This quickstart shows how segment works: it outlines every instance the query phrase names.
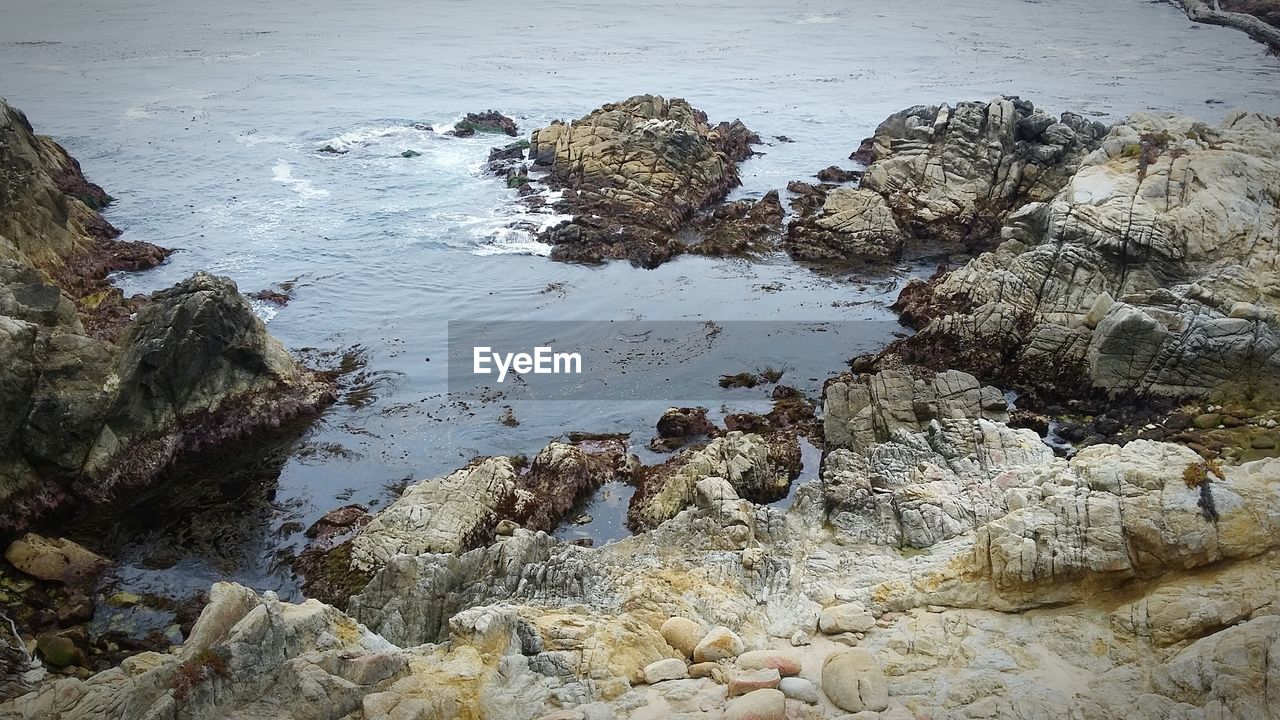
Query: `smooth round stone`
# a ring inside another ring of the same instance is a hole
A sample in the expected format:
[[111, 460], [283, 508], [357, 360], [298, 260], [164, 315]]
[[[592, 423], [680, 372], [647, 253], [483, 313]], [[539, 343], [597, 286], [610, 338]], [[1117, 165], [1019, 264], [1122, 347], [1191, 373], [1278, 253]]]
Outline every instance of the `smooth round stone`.
[[695, 646], [693, 657], [695, 662], [704, 662], [735, 658], [744, 651], [744, 643], [738, 635], [724, 626], [716, 626]]
[[669, 618], [661, 627], [660, 632], [665, 641], [672, 647], [687, 657], [692, 657], [696, 646], [706, 634], [705, 629], [697, 623], [687, 618], [677, 616]]
[[781, 678], [778, 688], [787, 698], [804, 702], [810, 704], [817, 704], [820, 698], [817, 686], [807, 679], [795, 677]]
[[688, 671], [684, 661], [676, 658], [667, 658], [647, 665], [643, 671], [646, 683], [652, 685], [665, 681], [683, 679], [689, 677]]
[[785, 720], [786, 714], [786, 699], [782, 692], [776, 689], [761, 689], [733, 699], [727, 704], [724, 716], [726, 720]]
[[741, 671], [732, 678], [728, 684], [727, 696], [732, 697], [744, 695], [757, 690], [776, 688], [782, 678], [775, 668]]
[[757, 650], [743, 653], [739, 655], [736, 662], [739, 667], [745, 670], [776, 669], [780, 675], [785, 677], [799, 675], [802, 669], [799, 657], [793, 653], [781, 650]]

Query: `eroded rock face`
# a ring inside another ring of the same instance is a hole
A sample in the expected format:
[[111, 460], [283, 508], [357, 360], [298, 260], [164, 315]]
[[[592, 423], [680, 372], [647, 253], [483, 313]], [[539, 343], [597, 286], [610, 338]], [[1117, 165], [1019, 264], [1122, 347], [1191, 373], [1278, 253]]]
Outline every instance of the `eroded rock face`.
[[1083, 383], [1107, 392], [1190, 398], [1264, 399], [1277, 397], [1280, 344], [1276, 315], [1280, 301], [1274, 262], [1280, 217], [1274, 198], [1280, 195], [1280, 122], [1260, 115], [1233, 113], [1217, 128], [1186, 118], [1137, 115], [1114, 127], [1062, 188], [1042, 201], [1028, 203], [1009, 216], [1000, 246], [930, 284], [912, 288], [911, 315], [927, 323], [919, 334], [892, 347], [888, 353], [938, 368], [962, 367], [984, 377], [1050, 394], [1076, 393]]
[[50, 509], [73, 500], [102, 500], [120, 485], [146, 482], [187, 447], [201, 446], [316, 411], [332, 399], [330, 384], [297, 365], [266, 329], [230, 280], [199, 273], [168, 291], [126, 299], [105, 278], [112, 270], [149, 268], [162, 261], [168, 252], [149, 244], [118, 242], [118, 232], [96, 212], [110, 199], [80, 173], [78, 164], [55, 141], [36, 135], [21, 112], [0, 102], [0, 341], [5, 357], [0, 373], [0, 498], [7, 506], [0, 528], [18, 530]]
[[829, 380], [824, 387], [824, 406], [823, 433], [827, 447], [866, 450], [904, 430], [914, 432], [922, 430], [936, 420], [967, 419], [1008, 420], [1008, 404], [1002, 393], [994, 387], [984, 385], [967, 373], [951, 370], [936, 373], [916, 367], [883, 370], [874, 374], [844, 375]]
[[695, 503], [695, 487], [700, 479], [715, 477], [726, 479], [736, 495], [766, 502], [784, 497], [792, 479], [799, 471], [799, 447], [794, 434], [782, 432], [765, 436], [735, 431], [714, 440], [703, 448], [691, 451], [660, 466], [644, 470], [628, 511], [628, 524], [637, 529], [652, 528]]
[[705, 115], [682, 100], [645, 95], [603, 106], [571, 124], [557, 122], [533, 132], [529, 153], [532, 162], [548, 171], [547, 184], [565, 193], [557, 208], [575, 216], [573, 220], [544, 232], [540, 239], [553, 245], [552, 259], [597, 263], [608, 259], [628, 259], [644, 267], [655, 266], [686, 250], [676, 235], [696, 213], [724, 197], [739, 181], [736, 164], [747, 156], [750, 144], [760, 140], [739, 123], [710, 125]]
[[964, 102], [951, 106], [919, 106], [902, 111], [885, 120], [852, 157], [869, 164], [858, 189], [794, 184], [807, 196], [799, 216], [788, 227], [785, 248], [800, 260], [840, 264], [890, 261], [911, 247], [930, 250], [981, 249], [995, 245], [1006, 214], [1026, 203], [1049, 198], [1068, 181], [1079, 162], [1095, 147], [1106, 128], [1069, 112], [1056, 119], [1018, 98], [1001, 98], [986, 102]]
[[591, 452], [567, 443], [552, 443], [536, 455], [527, 473], [520, 475], [510, 457], [484, 457], [447, 476], [417, 483], [406, 489], [400, 498], [374, 516], [350, 542], [350, 566], [365, 573], [382, 567], [395, 555], [434, 553], [458, 554], [492, 539], [499, 520], [507, 520], [533, 530], [551, 531], [579, 498], [585, 497], [605, 482], [619, 478], [626, 468], [620, 444], [608, 444]]

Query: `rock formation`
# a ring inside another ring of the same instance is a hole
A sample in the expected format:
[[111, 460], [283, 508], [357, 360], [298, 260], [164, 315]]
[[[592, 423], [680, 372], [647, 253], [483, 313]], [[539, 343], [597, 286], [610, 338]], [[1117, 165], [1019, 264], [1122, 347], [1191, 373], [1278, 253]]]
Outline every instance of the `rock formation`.
[[954, 106], [919, 106], [897, 113], [882, 123], [853, 156], [869, 164], [858, 188], [817, 189], [822, 204], [810, 203], [811, 212], [803, 213], [788, 227], [786, 247], [793, 256], [803, 260], [857, 262], [890, 260], [915, 245], [936, 253], [939, 249], [983, 249], [991, 244], [1008, 213], [1026, 203], [1049, 198], [1069, 179], [1079, 161], [1094, 148], [1106, 128], [1066, 112], [1058, 120], [1018, 98], [1001, 98], [986, 102], [962, 102]]
[[[824, 383], [821, 427], [809, 428], [825, 453], [817, 479], [792, 488], [800, 456], [794, 432], [762, 418], [760, 432], [715, 429], [698, 408], [672, 409], [660, 420], [660, 437], [709, 438], [658, 466], [640, 467], [620, 443], [599, 449], [553, 442], [527, 466], [508, 457], [479, 458], [447, 476], [418, 483], [370, 519], [358, 508], [343, 508], [316, 538], [352, 537], [317, 558], [360, 581], [343, 584], [346, 613], [312, 599], [295, 605], [233, 584], [218, 584], [186, 642], [169, 653], [143, 653], [93, 677], [48, 679], [0, 706], [0, 719], [128, 717], [573, 719], [692, 717], [892, 720], [1061, 717], [1150, 719], [1280, 718], [1280, 466], [1275, 376], [1278, 121], [1237, 113], [1216, 129], [1182, 119], [1137, 115], [1100, 137], [1091, 123], [1047, 119], [1017, 101], [1001, 100], [949, 110], [913, 108], [882, 125], [881, 139], [906, 133], [913, 141], [876, 145], [860, 197], [884, 201], [905, 244], [1003, 241], [953, 272], [944, 270], [904, 291], [899, 305], [922, 330]], [[1180, 429], [1249, 437], [1254, 456], [1219, 459], [1179, 437], [1096, 443], [1064, 458], [1034, 430], [1055, 421], [1010, 405], [1002, 378], [1076, 394], [1245, 398], [1250, 412], [1183, 408]], [[595, 549], [560, 542], [545, 533], [588, 491], [612, 479], [636, 484], [628, 519], [638, 534]], [[801, 206], [821, 208], [840, 190], [798, 184]]]
[[[706, 116], [683, 100], [644, 95], [604, 106], [571, 123], [556, 122], [533, 132], [528, 153], [535, 169], [546, 170], [545, 184], [563, 193], [556, 210], [574, 215], [572, 220], [545, 231], [539, 239], [553, 245], [552, 259], [580, 262], [599, 262], [609, 259], [628, 259], [642, 267], [653, 267], [685, 251], [685, 244], [677, 237], [698, 212], [723, 199], [740, 182], [736, 165], [750, 155], [750, 146], [760, 139], [739, 122], [710, 125]], [[749, 226], [780, 224], [780, 218], [767, 209], [778, 204], [775, 196], [764, 210], [755, 211], [748, 205], [725, 211], [726, 219], [739, 220], [750, 213]], [[731, 248], [752, 243], [761, 230], [742, 230], [740, 239], [713, 241], [713, 247]]]
[[317, 410], [331, 398], [330, 384], [300, 367], [272, 337], [230, 280], [201, 274], [150, 297], [126, 298], [105, 279], [110, 270], [151, 268], [168, 253], [149, 244], [118, 241], [118, 232], [97, 212], [110, 198], [81, 175], [78, 164], [55, 141], [35, 134], [22, 112], [0, 102], [0, 350], [0, 498], [8, 510], [0, 520], [0, 529], [14, 531], [51, 509], [72, 501], [106, 499], [117, 486], [148, 481], [186, 448], [216, 442]]
[[1232, 399], [1256, 404], [1277, 397], [1280, 362], [1280, 328], [1276, 320], [1280, 291], [1276, 272], [1278, 211], [1275, 198], [1280, 196], [1280, 121], [1255, 114], [1233, 113], [1217, 128], [1187, 118], [1136, 115], [1114, 127], [1053, 196], [1018, 207], [1008, 216], [999, 246], [953, 271], [906, 289], [900, 302], [922, 331], [890, 347], [888, 354], [937, 368], [958, 367], [1002, 384], [1062, 397], [1092, 386], [1110, 394]]

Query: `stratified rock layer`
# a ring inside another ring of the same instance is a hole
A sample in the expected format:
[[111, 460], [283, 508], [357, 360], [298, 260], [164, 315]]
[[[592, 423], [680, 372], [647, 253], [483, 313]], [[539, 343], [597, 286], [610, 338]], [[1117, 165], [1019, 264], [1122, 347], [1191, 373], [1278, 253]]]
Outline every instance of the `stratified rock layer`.
[[1137, 115], [1114, 127], [1063, 187], [1046, 200], [1027, 203], [1009, 216], [998, 248], [925, 285], [917, 284], [903, 292], [903, 307], [923, 328], [916, 336], [893, 345], [887, 353], [936, 368], [959, 367], [1000, 383], [1071, 395], [1090, 385], [1110, 393], [1234, 399], [1255, 402], [1277, 397], [1280, 386], [1280, 277], [1277, 273], [1280, 225], [1280, 120], [1255, 114], [1233, 113], [1217, 128], [1187, 118]]

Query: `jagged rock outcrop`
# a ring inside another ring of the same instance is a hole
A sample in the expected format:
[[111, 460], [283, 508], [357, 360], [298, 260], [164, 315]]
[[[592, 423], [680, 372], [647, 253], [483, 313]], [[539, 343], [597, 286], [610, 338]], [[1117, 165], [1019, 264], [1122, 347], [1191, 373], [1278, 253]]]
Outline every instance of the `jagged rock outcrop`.
[[380, 512], [351, 540], [351, 566], [364, 572], [380, 568], [396, 555], [418, 555], [426, 553], [461, 553], [492, 538], [498, 521], [505, 519], [532, 530], [552, 530], [573, 505], [606, 482], [621, 478], [626, 471], [625, 453], [620, 443], [609, 443], [588, 450], [566, 443], [553, 442], [535, 456], [527, 473], [520, 474], [509, 457], [484, 457], [447, 476], [410, 485], [396, 501]]
[[717, 202], [740, 183], [736, 165], [750, 154], [750, 145], [760, 140], [739, 122], [710, 125], [705, 114], [681, 100], [645, 95], [606, 105], [569, 124], [557, 122], [533, 132], [528, 155], [535, 166], [547, 170], [546, 184], [564, 194], [555, 207], [574, 219], [545, 231], [539, 238], [553, 245], [552, 259], [580, 262], [599, 262], [609, 259], [629, 259], [640, 266], [653, 267], [685, 251], [685, 245], [676, 237], [697, 212]]
[[1255, 114], [1233, 113], [1217, 128], [1187, 118], [1137, 115], [1116, 126], [1065, 185], [1050, 199], [1025, 205], [1009, 216], [1002, 245], [952, 272], [903, 291], [904, 310], [924, 326], [919, 334], [892, 345], [886, 354], [938, 368], [959, 367], [996, 382], [1055, 394], [1074, 394], [1089, 384], [1108, 392], [1196, 398], [1222, 397], [1255, 402], [1278, 396], [1280, 371], [1280, 281], [1277, 274], [1280, 182], [1280, 120]]
[[168, 253], [149, 244], [116, 241], [117, 231], [95, 210], [110, 200], [101, 189], [85, 180], [77, 164], [55, 141], [36, 135], [22, 113], [0, 102], [0, 301], [0, 498], [9, 510], [0, 521], [0, 530], [17, 530], [50, 509], [73, 500], [102, 500], [122, 485], [145, 482], [186, 448], [205, 445], [315, 411], [332, 399], [331, 384], [300, 367], [272, 337], [230, 280], [200, 273], [169, 290], [127, 299], [105, 279], [110, 270], [150, 268]]
[[883, 261], [895, 258], [902, 249], [906, 240], [887, 201], [880, 194], [868, 189], [838, 188], [825, 194], [821, 207], [794, 220], [788, 225], [783, 247], [797, 260], [820, 262]]
[[994, 244], [1007, 213], [1026, 203], [1049, 198], [1067, 181], [1082, 158], [1095, 148], [1106, 128], [1070, 112], [1056, 119], [1018, 98], [1001, 98], [986, 102], [963, 102], [954, 106], [916, 106], [885, 119], [853, 156], [869, 164], [858, 189], [816, 189], [822, 206], [809, 202], [812, 212], [802, 213], [788, 228], [786, 248], [797, 259], [832, 262], [872, 262], [893, 259], [912, 246], [932, 251], [956, 249], [983, 249]]
[[844, 375], [828, 380], [824, 387], [823, 398], [824, 411], [823, 432], [827, 448], [869, 449], [876, 443], [883, 442], [905, 430], [912, 432], [923, 430], [934, 420], [961, 419], [986, 419], [1007, 422], [1009, 405], [1002, 393], [995, 387], [982, 385], [976, 378], [964, 372], [949, 370], [937, 373], [916, 367], [883, 370], [874, 374]]
[[715, 439], [702, 448], [690, 451], [658, 466], [641, 471], [637, 490], [628, 509], [628, 524], [635, 529], [652, 528], [694, 504], [697, 481], [709, 477], [718, 477], [726, 480], [738, 495], [760, 502], [771, 502], [785, 496], [792, 480], [799, 472], [800, 452], [794, 433], [780, 432], [765, 436], [735, 431]]

